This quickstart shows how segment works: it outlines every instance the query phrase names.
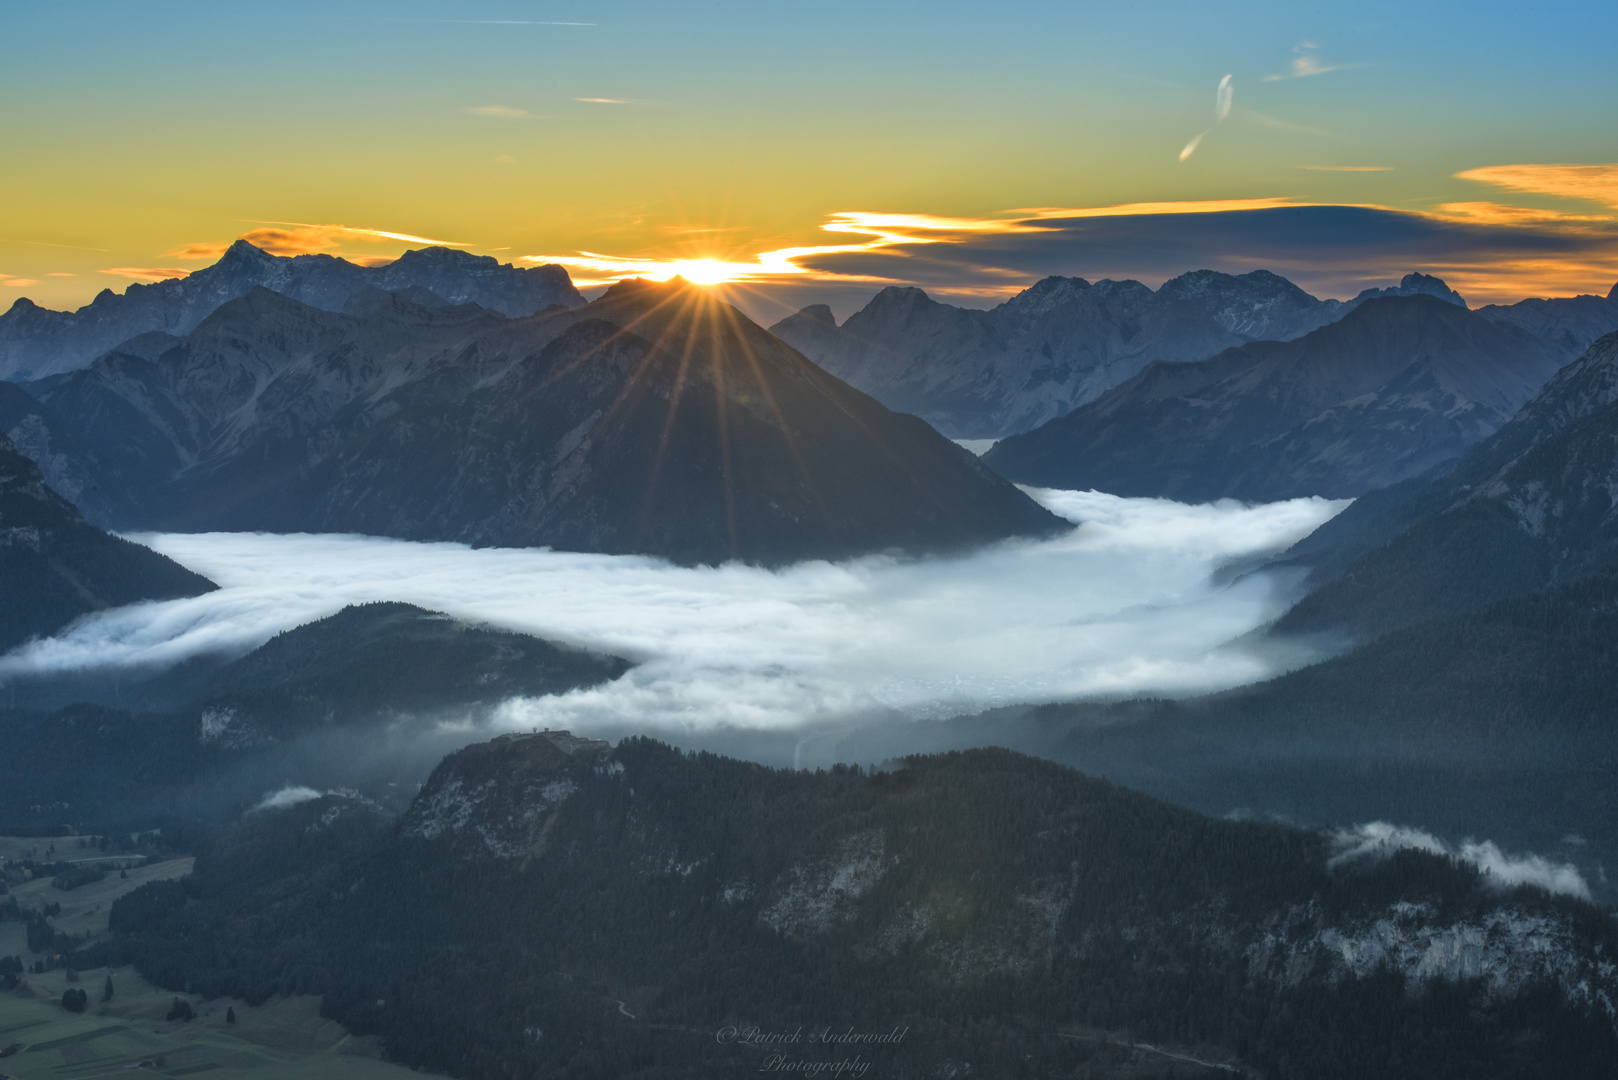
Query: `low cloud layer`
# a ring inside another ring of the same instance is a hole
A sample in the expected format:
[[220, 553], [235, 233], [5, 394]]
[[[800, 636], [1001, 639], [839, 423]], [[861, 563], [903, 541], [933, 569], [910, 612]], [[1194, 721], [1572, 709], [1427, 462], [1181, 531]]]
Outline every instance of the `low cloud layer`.
[[1229, 643], [1279, 614], [1290, 582], [1267, 573], [1242, 576], [1217, 571], [1290, 545], [1345, 505], [1312, 498], [1254, 507], [1231, 503], [1197, 506], [1092, 493], [1038, 492], [1045, 505], [1083, 525], [1065, 537], [1043, 542], [1009, 542], [963, 557], [907, 561], [878, 556], [839, 564], [809, 563], [778, 571], [741, 566], [682, 568], [651, 558], [466, 547], [348, 536], [156, 535], [137, 538], [221, 584], [219, 591], [191, 599], [131, 606], [90, 616], [61, 635], [0, 657], [0, 676], [110, 667], [158, 669], [200, 653], [243, 653], [283, 630], [364, 601], [399, 600], [630, 658], [641, 666], [611, 685], [558, 697], [507, 703], [503, 722], [514, 727], [701, 732], [724, 728], [776, 731], [878, 715], [942, 716], [998, 704], [1142, 693], [1189, 694], [1251, 682], [1274, 673], [1276, 659]]
[[1554, 862], [1540, 855], [1511, 855], [1504, 852], [1492, 841], [1466, 841], [1455, 849], [1429, 832], [1379, 821], [1337, 831], [1336, 838], [1340, 852], [1330, 861], [1333, 866], [1365, 858], [1383, 858], [1398, 850], [1416, 850], [1453, 857], [1476, 868], [1487, 875], [1489, 881], [1502, 888], [1530, 885], [1552, 892], [1591, 900], [1591, 890], [1579, 870], [1571, 864]]

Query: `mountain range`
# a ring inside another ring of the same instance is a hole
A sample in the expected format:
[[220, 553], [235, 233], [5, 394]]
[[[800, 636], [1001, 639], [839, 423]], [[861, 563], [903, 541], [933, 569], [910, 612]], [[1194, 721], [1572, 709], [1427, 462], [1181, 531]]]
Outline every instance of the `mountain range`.
[[435, 247], [410, 251], [393, 262], [373, 268], [328, 255], [275, 256], [239, 239], [211, 266], [179, 279], [132, 285], [121, 295], [105, 289], [88, 305], [72, 313], [43, 309], [22, 297], [0, 317], [0, 379], [23, 383], [82, 368], [113, 348], [149, 358], [175, 344], [169, 338], [187, 335], [222, 304], [264, 287], [323, 310], [339, 311], [355, 293], [368, 289], [428, 294], [450, 304], [472, 303], [514, 317], [534, 314], [554, 305], [576, 307], [585, 303], [563, 268], [554, 264], [525, 269], [449, 248]]
[[[1199, 361], [1252, 341], [1289, 341], [1340, 319], [1367, 301], [1397, 296], [1431, 296], [1465, 308], [1465, 300], [1439, 279], [1423, 274], [1407, 274], [1398, 286], [1366, 290], [1350, 301], [1319, 300], [1278, 275], [1262, 270], [1236, 276], [1201, 269], [1172, 279], [1155, 291], [1139, 282], [1050, 277], [989, 311], [938, 304], [918, 288], [886, 288], [839, 327], [825, 305], [811, 306], [770, 329], [828, 370], [897, 410], [916, 413], [953, 438], [999, 438], [1027, 431], [1089, 403], [1152, 363]], [[1482, 318], [1515, 326], [1543, 339], [1566, 361], [1597, 337], [1618, 328], [1618, 287], [1607, 297], [1583, 296], [1481, 308]]]
[[37, 388], [37, 401], [0, 400], [0, 422], [26, 435], [40, 463], [84, 494], [87, 510], [117, 528], [358, 532], [411, 539], [658, 555], [688, 563], [745, 560], [769, 564], [891, 550], [929, 552], [1057, 531], [1067, 526], [920, 420], [892, 412], [819, 369], [734, 309], [679, 281], [665, 285], [626, 281], [586, 307], [512, 319], [474, 304], [423, 304], [409, 294], [362, 290], [333, 313], [261, 287], [226, 303], [154, 358], [117, 351]]
[[1202, 502], [1228, 497], [1261, 502], [1301, 496], [1351, 497], [1428, 472], [1458, 457], [1506, 423], [1566, 359], [1539, 337], [1432, 296], [1370, 299], [1337, 321], [1291, 341], [1254, 342], [1197, 362], [1157, 362], [1089, 404], [1027, 433], [1000, 441], [984, 456], [987, 464], [1022, 484]]
[[10, 440], [0, 433], [0, 653], [32, 638], [52, 634], [82, 614], [141, 601], [195, 596], [215, 589], [214, 584], [147, 548], [102, 531], [86, 522], [75, 507], [49, 486], [33, 461], [18, 453]]

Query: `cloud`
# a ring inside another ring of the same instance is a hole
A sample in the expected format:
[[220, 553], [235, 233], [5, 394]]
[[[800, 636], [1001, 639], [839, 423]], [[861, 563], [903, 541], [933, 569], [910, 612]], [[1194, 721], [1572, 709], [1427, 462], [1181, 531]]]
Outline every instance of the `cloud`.
[[267, 793], [261, 801], [250, 809], [247, 813], [284, 809], [322, 797], [321, 792], [305, 786], [294, 786], [288, 785], [276, 791]]
[[140, 282], [153, 282], [183, 278], [189, 275], [191, 271], [182, 268], [160, 267], [139, 268], [135, 267], [120, 267], [98, 270], [102, 274], [130, 278]]
[[[883, 285], [916, 285], [941, 298], [979, 307], [1001, 301], [1048, 275], [1141, 280], [1153, 285], [1189, 270], [1204, 268], [1239, 274], [1262, 268], [1284, 275], [1315, 295], [1347, 298], [1368, 287], [1392, 284], [1412, 269], [1437, 274], [1478, 303], [1514, 302], [1525, 297], [1607, 293], [1618, 276], [1618, 221], [1462, 208], [1457, 211], [1321, 204], [1276, 197], [1263, 199], [1132, 204], [1084, 208], [1025, 208], [978, 221], [928, 218], [923, 215], [839, 213], [821, 228], [863, 234], [860, 242], [781, 249], [736, 264], [739, 286], [725, 296], [767, 322], [814, 302], [846, 311], [860, 307]], [[601, 265], [589, 275], [599, 281], [632, 274]], [[567, 255], [539, 258], [571, 265]]]
[[501, 105], [486, 105], [480, 106], [468, 107], [465, 111], [470, 114], [487, 117], [510, 119], [519, 119], [526, 118], [531, 115], [527, 110]]
[[1305, 41], [1294, 47], [1294, 57], [1290, 60], [1285, 74], [1273, 74], [1265, 76], [1262, 81], [1278, 81], [1286, 79], [1310, 77], [1337, 71], [1365, 66], [1359, 63], [1345, 63], [1331, 64], [1324, 61], [1319, 54], [1320, 46], [1313, 42]]
[[1378, 172], [1393, 171], [1393, 167], [1389, 166], [1328, 165], [1302, 165], [1296, 167], [1302, 170], [1336, 172]]
[[600, 97], [577, 97], [573, 100], [584, 103], [603, 104], [632, 104], [637, 103], [629, 99], [619, 99]]
[[[1226, 120], [1231, 112], [1233, 101], [1233, 75], [1227, 73], [1217, 84], [1215, 96], [1214, 120], [1215, 126]], [[1178, 160], [1183, 163], [1195, 153], [1206, 136], [1211, 133], [1210, 129], [1193, 137], [1179, 152]]]
[[612, 684], [556, 697], [511, 702], [501, 715], [508, 726], [677, 733], [732, 728], [777, 732], [877, 716], [936, 717], [1003, 703], [1065, 699], [1083, 695], [1186, 694], [1247, 683], [1275, 673], [1274, 658], [1226, 644], [1276, 616], [1288, 600], [1286, 580], [1261, 573], [1216, 584], [1216, 568], [1258, 553], [1280, 550], [1312, 530], [1344, 505], [1309, 499], [1252, 507], [1229, 502], [1199, 506], [1086, 492], [1037, 492], [1052, 510], [1084, 523], [1067, 536], [1044, 542], [1010, 542], [961, 557], [914, 560], [874, 557], [839, 563], [811, 562], [776, 571], [738, 565], [687, 569], [649, 558], [431, 544], [349, 536], [159, 535], [138, 538], [222, 585], [220, 591], [185, 600], [135, 605], [91, 615], [57, 637], [22, 647], [0, 659], [0, 680], [23, 673], [100, 667], [160, 668], [206, 652], [243, 653], [284, 630], [362, 601], [398, 600], [630, 658], [640, 665]]
[[1480, 182], [1509, 190], [1596, 202], [1618, 210], [1618, 164], [1516, 164], [1482, 167], [1455, 173], [1456, 178]]
[[175, 258], [187, 260], [214, 261], [222, 257], [229, 246], [229, 242], [204, 242], [182, 245], [164, 253], [163, 258]]
[[1501, 889], [1527, 885], [1586, 900], [1592, 899], [1589, 886], [1576, 867], [1566, 863], [1557, 863], [1536, 854], [1516, 856], [1506, 854], [1492, 841], [1465, 841], [1455, 850], [1432, 833], [1379, 821], [1336, 831], [1333, 838], [1337, 851], [1327, 865], [1333, 868], [1359, 859], [1387, 857], [1397, 850], [1415, 850], [1450, 857], [1473, 866], [1486, 875], [1488, 881]]
[[8, 287], [26, 287], [39, 284], [39, 279], [23, 278], [10, 278], [0, 282], [0, 285]]
[[49, 277], [76, 277], [76, 274], [67, 272], [51, 272], [46, 275]]

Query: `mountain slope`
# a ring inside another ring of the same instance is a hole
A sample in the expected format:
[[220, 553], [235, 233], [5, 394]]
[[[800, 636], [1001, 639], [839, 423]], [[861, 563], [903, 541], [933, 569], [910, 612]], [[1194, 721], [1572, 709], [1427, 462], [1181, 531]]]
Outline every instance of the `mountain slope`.
[[19, 454], [7, 436], [0, 435], [0, 653], [36, 636], [49, 634], [87, 612], [141, 601], [194, 596], [215, 589], [215, 585], [149, 549], [108, 534], [86, 523], [76, 509], [48, 486], [34, 462]]
[[1584, 573], [1618, 556], [1618, 529], [1614, 513], [1618, 488], [1618, 333], [1599, 340], [1584, 356], [1557, 374], [1513, 420], [1439, 478], [1354, 513], [1298, 554], [1314, 565], [1317, 588], [1279, 621], [1277, 633], [1300, 633], [1338, 629], [1362, 638], [1436, 614], [1456, 612]]
[[889, 550], [944, 551], [1067, 526], [919, 420], [895, 414], [829, 376], [735, 311], [690, 285], [625, 283], [584, 309], [508, 320], [473, 305], [422, 307], [396, 294], [358, 296], [345, 313], [326, 313], [263, 289], [223, 305], [178, 346], [153, 361], [115, 353], [49, 387], [41, 401], [103, 460], [123, 462], [141, 505], [118, 525], [191, 530], [354, 531], [413, 539], [659, 555], [684, 562], [720, 562], [733, 557], [770, 564]]
[[[1594, 994], [1618, 992], [1605, 952], [1618, 944], [1609, 921], [1590, 906], [1526, 890], [1499, 891], [1474, 870], [1422, 852], [1344, 859], [1324, 832], [1207, 818], [1004, 750], [908, 759], [889, 772], [786, 773], [634, 739], [617, 747], [551, 732], [503, 737], [447, 757], [391, 831], [364, 806], [334, 797], [254, 818], [210, 840], [185, 884], [152, 886], [121, 901], [111, 917], [119, 936], [79, 965], [130, 960], [160, 985], [261, 1000], [291, 987], [325, 995], [325, 1009], [355, 1032], [378, 1034], [398, 1060], [474, 1079], [524, 1075], [705, 1077], [755, 1075], [783, 1045], [745, 1038], [743, 1030], [891, 1036], [784, 1045], [800, 1073], [859, 1055], [870, 1073], [903, 1077], [1189, 1076], [1242, 1073], [1284, 1078], [1410, 1077], [1601, 1076], [1615, 1035]], [[1122, 1045], [1149, 1044], [1153, 1055], [1109, 1048], [1109, 1033]]]
[[[74, 312], [49, 311], [20, 298], [0, 319], [0, 378], [25, 382], [80, 368], [132, 338], [161, 333], [182, 338], [225, 302], [245, 295], [255, 288], [268, 288], [319, 309], [339, 311], [349, 297], [369, 287], [392, 292], [423, 288], [450, 304], [471, 303], [515, 317], [533, 314], [553, 305], [578, 306], [584, 302], [563, 268], [553, 265], [524, 269], [444, 247], [411, 251], [381, 267], [363, 267], [329, 255], [273, 256], [244, 241], [236, 241], [216, 264], [177, 280], [132, 285], [121, 295], [105, 289], [91, 304]], [[154, 344], [125, 350], [133, 353], [150, 352]]]
[[1559, 353], [1526, 332], [1497, 324], [1437, 297], [1414, 296], [1369, 300], [1341, 320], [1290, 342], [1257, 342], [1196, 363], [1157, 363], [1096, 401], [1032, 432], [1001, 441], [984, 461], [1018, 483], [1200, 501], [1229, 497], [1263, 501], [1309, 495], [1352, 496], [1420, 474], [1460, 455], [1504, 424], [1560, 366]]

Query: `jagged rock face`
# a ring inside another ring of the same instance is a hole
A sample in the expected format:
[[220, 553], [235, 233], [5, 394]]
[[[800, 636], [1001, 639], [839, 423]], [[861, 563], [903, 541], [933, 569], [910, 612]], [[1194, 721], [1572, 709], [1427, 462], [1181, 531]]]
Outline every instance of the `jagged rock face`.
[[1320, 587], [1286, 615], [1277, 628], [1288, 633], [1342, 628], [1362, 637], [1434, 615], [1460, 611], [1592, 571], [1618, 556], [1618, 333], [1600, 339], [1584, 356], [1557, 374], [1505, 427], [1462, 459], [1451, 472], [1405, 495], [1390, 507], [1373, 506], [1338, 526], [1333, 535], [1340, 551], [1326, 550]]
[[0, 318], [0, 378], [16, 381], [34, 380], [83, 367], [112, 348], [153, 360], [162, 342], [151, 335], [185, 336], [224, 303], [265, 287], [322, 310], [339, 311], [351, 296], [367, 288], [395, 291], [421, 289], [450, 304], [472, 303], [514, 317], [532, 315], [552, 305], [575, 307], [584, 304], [563, 267], [551, 265], [526, 269], [443, 247], [412, 251], [382, 267], [363, 267], [329, 255], [273, 256], [244, 241], [236, 241], [215, 265], [181, 279], [129, 287], [122, 296], [105, 289], [91, 304], [72, 313], [42, 309], [23, 298]]
[[509, 734], [451, 755], [433, 773], [400, 822], [400, 836], [413, 839], [449, 841], [462, 859], [542, 857], [557, 821], [556, 811], [590, 778], [621, 775], [623, 767], [610, 761], [611, 746], [605, 742], [578, 738], [565, 731], [529, 734]]
[[84, 613], [134, 602], [197, 595], [216, 587], [210, 582], [149, 549], [107, 534], [85, 522], [74, 506], [51, 489], [34, 463], [19, 453], [9, 439], [0, 434], [0, 652], [31, 638], [51, 633]]
[[41, 401], [103, 461], [121, 462], [139, 507], [115, 519], [121, 526], [361, 532], [415, 539], [659, 555], [694, 564], [737, 558], [770, 564], [888, 550], [935, 551], [1060, 530], [1064, 524], [920, 421], [893, 413], [823, 372], [734, 310], [690, 286], [630, 283], [581, 310], [510, 320], [472, 305], [424, 308], [394, 294], [360, 296], [347, 315], [320, 311], [263, 289], [221, 307], [179, 346], [154, 361], [114, 354], [50, 387]]
[[1097, 401], [1025, 435], [1002, 441], [984, 461], [1017, 482], [1197, 502], [1226, 497], [1265, 501], [1302, 496], [1350, 497], [1415, 476], [1454, 459], [1501, 427], [1560, 366], [1558, 352], [1521, 330], [1491, 322], [1447, 301], [1417, 296], [1369, 301], [1338, 322], [1291, 342], [1257, 342], [1197, 363], [1153, 365]]

